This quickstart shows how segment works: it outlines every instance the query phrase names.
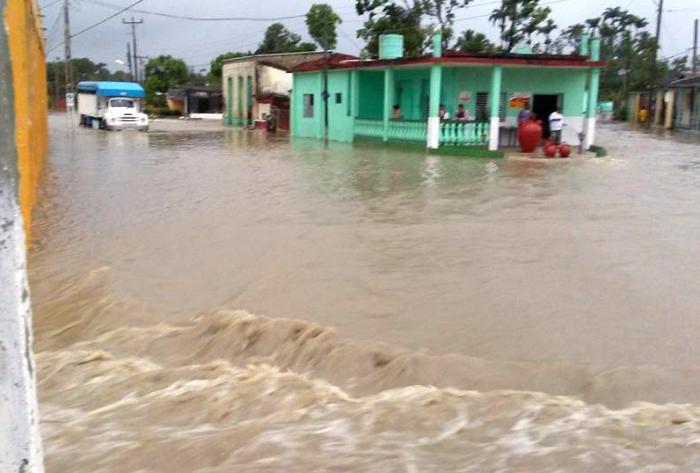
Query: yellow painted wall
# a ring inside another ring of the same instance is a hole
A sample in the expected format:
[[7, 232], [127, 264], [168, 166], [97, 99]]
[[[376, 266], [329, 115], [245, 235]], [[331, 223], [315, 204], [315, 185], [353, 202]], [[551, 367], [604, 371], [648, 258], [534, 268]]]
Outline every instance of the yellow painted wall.
[[38, 7], [33, 0], [8, 0], [3, 13], [5, 26], [7, 30], [12, 67], [15, 113], [15, 134], [20, 178], [19, 189], [20, 202], [24, 219], [27, 241], [31, 239], [31, 212], [35, 202], [37, 185], [45, 156], [48, 141], [45, 48], [43, 41]]

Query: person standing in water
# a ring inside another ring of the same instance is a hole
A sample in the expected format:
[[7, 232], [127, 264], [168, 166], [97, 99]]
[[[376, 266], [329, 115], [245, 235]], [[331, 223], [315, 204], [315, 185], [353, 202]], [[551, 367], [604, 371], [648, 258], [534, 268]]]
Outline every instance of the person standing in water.
[[645, 127], [646, 127], [648, 119], [648, 111], [644, 105], [642, 105], [641, 108], [638, 113], [638, 122], [640, 126]]
[[549, 116], [550, 137], [554, 140], [555, 144], [559, 145], [561, 142], [561, 134], [563, 126], [563, 115], [561, 114], [561, 110], [562, 109], [558, 108], [553, 112]]

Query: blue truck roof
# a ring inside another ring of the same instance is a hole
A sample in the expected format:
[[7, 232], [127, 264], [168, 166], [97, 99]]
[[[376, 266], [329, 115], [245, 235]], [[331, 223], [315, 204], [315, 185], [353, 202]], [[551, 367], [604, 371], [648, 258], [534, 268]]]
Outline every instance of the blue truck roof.
[[131, 82], [96, 81], [84, 81], [77, 84], [77, 88], [78, 92], [86, 92], [95, 93], [96, 95], [114, 97], [128, 97], [141, 98], [145, 96], [144, 88], [139, 84]]

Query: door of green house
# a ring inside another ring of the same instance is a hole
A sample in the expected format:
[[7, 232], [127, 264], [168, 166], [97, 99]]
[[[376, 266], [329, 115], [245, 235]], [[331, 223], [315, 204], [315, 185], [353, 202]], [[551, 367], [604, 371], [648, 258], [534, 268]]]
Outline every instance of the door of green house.
[[409, 119], [415, 119], [422, 118], [417, 110], [414, 110], [415, 96], [418, 91], [414, 90], [412, 81], [406, 80], [397, 81], [396, 98], [396, 102], [397, 102], [404, 118]]
[[352, 99], [351, 74], [347, 71], [329, 72], [328, 83], [328, 89], [329, 93], [328, 102], [328, 124], [329, 122], [328, 136], [330, 140], [349, 142], [353, 140], [353, 126], [354, 120], [352, 116]]

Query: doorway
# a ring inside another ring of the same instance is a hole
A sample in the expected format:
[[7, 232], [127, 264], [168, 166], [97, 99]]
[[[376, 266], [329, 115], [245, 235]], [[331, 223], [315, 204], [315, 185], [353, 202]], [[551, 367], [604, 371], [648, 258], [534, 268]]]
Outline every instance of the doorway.
[[537, 119], [541, 120], [543, 129], [543, 137], [547, 139], [550, 135], [549, 122], [549, 115], [559, 107], [561, 107], [561, 94], [535, 94], [533, 97], [533, 103], [532, 110], [536, 115]]

